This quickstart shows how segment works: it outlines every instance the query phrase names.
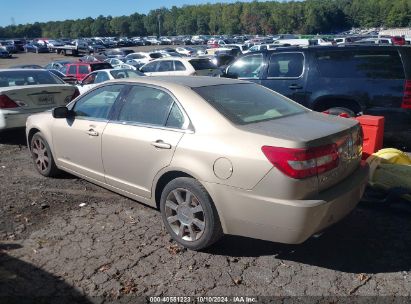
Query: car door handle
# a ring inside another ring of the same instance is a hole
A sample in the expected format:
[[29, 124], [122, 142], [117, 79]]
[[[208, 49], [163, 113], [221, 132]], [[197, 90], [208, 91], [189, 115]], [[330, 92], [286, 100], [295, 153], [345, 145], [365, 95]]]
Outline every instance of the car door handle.
[[90, 130], [86, 131], [87, 134], [91, 136], [97, 136], [100, 134], [98, 132], [93, 129], [88, 129]]
[[165, 142], [161, 140], [157, 140], [157, 141], [150, 143], [155, 147], [161, 149], [171, 149], [171, 144], [165, 143]]
[[298, 89], [302, 89], [302, 86], [301, 86], [297, 84], [291, 84], [289, 87], [289, 89], [295, 90]]

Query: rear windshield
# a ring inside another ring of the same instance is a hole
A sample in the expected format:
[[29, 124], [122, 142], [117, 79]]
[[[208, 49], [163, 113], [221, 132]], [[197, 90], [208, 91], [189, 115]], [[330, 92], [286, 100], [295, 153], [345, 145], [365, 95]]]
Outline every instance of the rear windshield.
[[90, 65], [91, 69], [91, 71], [94, 71], [104, 69], [110, 69], [112, 68], [111, 64], [107, 63], [95, 63], [97, 64], [92, 64]]
[[197, 93], [214, 107], [223, 115], [235, 124], [246, 124], [275, 119], [305, 112], [305, 108], [295, 103], [281, 95], [256, 84], [236, 84], [209, 86], [194, 88], [192, 89]]
[[195, 70], [201, 70], [214, 69], [218, 68], [208, 59], [193, 59], [189, 61], [192, 66], [193, 66]]
[[19, 86], [31, 85], [54, 84], [63, 84], [64, 82], [54, 75], [47, 71], [19, 70], [14, 71], [0, 71], [0, 87]]
[[359, 50], [357, 51], [321, 51], [316, 54], [318, 67], [321, 76], [333, 78], [361, 78], [384, 79], [405, 79], [404, 71], [402, 62], [397, 51], [367, 50]]

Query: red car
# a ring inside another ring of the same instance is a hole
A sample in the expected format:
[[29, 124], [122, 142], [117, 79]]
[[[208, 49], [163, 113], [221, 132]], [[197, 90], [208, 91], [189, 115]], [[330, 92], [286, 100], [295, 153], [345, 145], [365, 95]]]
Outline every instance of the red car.
[[393, 44], [396, 45], [405, 45], [406, 43], [405, 39], [404, 37], [396, 36], [391, 38]]
[[90, 73], [97, 70], [106, 69], [110, 69], [112, 68], [111, 64], [104, 62], [72, 62], [74, 63], [69, 63], [63, 66], [60, 70], [63, 73], [67, 76], [72, 76], [76, 78], [76, 79], [80, 81]]

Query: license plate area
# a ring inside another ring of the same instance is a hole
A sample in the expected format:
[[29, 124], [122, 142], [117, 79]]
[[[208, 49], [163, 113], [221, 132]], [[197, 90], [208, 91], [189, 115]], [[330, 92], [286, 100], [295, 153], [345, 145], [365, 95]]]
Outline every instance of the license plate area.
[[53, 95], [41, 95], [37, 97], [37, 104], [40, 105], [51, 105], [55, 104], [54, 97]]

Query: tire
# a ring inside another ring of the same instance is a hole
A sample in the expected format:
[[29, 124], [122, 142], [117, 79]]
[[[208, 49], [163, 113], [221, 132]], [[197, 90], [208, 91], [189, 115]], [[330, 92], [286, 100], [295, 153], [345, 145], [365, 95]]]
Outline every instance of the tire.
[[42, 134], [38, 131], [32, 138], [30, 142], [30, 149], [33, 161], [36, 168], [39, 173], [44, 176], [49, 177], [54, 177], [59, 175], [60, 171], [57, 167], [54, 160], [51, 150], [46, 140]]
[[181, 177], [173, 180], [166, 185], [162, 192], [160, 203], [160, 210], [164, 224], [168, 232], [175, 241], [185, 247], [192, 250], [201, 250], [210, 246], [223, 236], [223, 232], [217, 211], [211, 198], [205, 189], [199, 182], [192, 178], [185, 177]]
[[342, 107], [333, 107], [325, 111], [327, 114], [334, 115], [338, 116], [345, 115], [349, 117], [356, 117], [356, 115], [354, 111], [350, 109]]

